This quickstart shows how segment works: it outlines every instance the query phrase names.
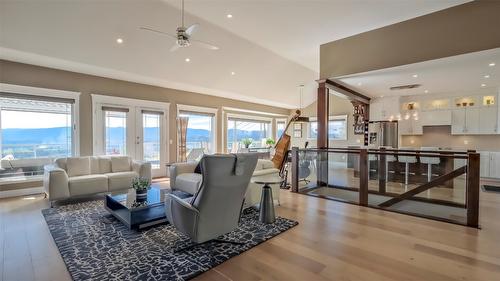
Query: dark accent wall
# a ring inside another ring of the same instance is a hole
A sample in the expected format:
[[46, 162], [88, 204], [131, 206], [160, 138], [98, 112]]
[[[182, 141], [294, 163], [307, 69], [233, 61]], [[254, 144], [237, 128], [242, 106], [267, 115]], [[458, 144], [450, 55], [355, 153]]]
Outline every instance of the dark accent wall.
[[320, 50], [320, 79], [324, 79], [414, 63], [500, 47], [500, 0], [481, 0], [467, 3], [391, 25], [321, 45]]

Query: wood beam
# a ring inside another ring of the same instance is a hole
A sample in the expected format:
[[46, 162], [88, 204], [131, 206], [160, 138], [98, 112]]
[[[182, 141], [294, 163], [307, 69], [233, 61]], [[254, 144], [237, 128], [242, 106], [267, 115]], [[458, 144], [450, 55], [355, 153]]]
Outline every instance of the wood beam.
[[362, 103], [368, 105], [370, 102], [371, 98], [360, 93], [336, 81], [330, 80], [331, 79], [327, 79], [323, 81], [325, 81], [326, 87], [330, 88], [335, 91], [341, 94], [350, 100], [354, 100]]

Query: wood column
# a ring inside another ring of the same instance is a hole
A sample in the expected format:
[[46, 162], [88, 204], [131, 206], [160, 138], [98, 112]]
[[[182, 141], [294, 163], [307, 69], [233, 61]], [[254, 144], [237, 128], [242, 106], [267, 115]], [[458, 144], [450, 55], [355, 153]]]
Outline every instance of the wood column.
[[467, 170], [466, 198], [467, 218], [467, 225], [473, 227], [479, 227], [479, 200], [480, 178], [480, 157], [479, 153], [470, 152], [468, 153]]
[[317, 137], [317, 148], [328, 148], [328, 129], [329, 107], [329, 94], [328, 89], [325, 82], [319, 82], [317, 96], [317, 124], [318, 128]]
[[[329, 108], [329, 92], [327, 87], [325, 81], [321, 81], [323, 82], [319, 82], [317, 95], [317, 124], [318, 128], [317, 137], [317, 148], [328, 148], [328, 130]], [[318, 151], [317, 160], [317, 186], [327, 186], [329, 177], [328, 176], [328, 156], [329, 156], [327, 151]]]

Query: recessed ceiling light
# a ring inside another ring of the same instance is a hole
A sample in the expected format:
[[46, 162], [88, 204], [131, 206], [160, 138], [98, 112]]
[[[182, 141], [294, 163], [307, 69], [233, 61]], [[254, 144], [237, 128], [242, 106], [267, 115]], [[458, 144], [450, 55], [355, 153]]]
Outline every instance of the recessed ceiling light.
[[481, 84], [481, 87], [486, 87], [486, 84]]
[[234, 16], [231, 14], [227, 14], [226, 17], [228, 18], [232, 18]]
[[231, 73], [231, 75], [235, 75], [236, 74], [233, 70]]
[[429, 93], [429, 91], [427, 90], [425, 90], [424, 93]]
[[384, 95], [379, 96], [382, 98], [384, 98]]
[[362, 86], [362, 83], [360, 82], [356, 84], [359, 86]]
[[484, 75], [484, 78], [488, 79], [489, 77], [490, 79], [490, 75]]
[[415, 74], [411, 76], [414, 78], [418, 78], [418, 76], [419, 75]]
[[493, 66], [497, 65], [493, 62], [488, 64], [490, 65], [488, 66]]
[[121, 44], [125, 41], [121, 38], [117, 38], [116, 41], [118, 44]]
[[190, 58], [185, 58], [185, 62], [190, 62]]

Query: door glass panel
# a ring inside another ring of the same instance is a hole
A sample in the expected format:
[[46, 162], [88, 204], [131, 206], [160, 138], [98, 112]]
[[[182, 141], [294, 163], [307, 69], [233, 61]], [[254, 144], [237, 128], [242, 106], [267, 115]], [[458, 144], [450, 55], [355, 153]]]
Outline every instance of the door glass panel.
[[127, 141], [127, 112], [104, 111], [105, 119], [105, 151], [106, 155], [127, 155], [126, 147]]
[[161, 136], [160, 131], [161, 115], [157, 114], [153, 114], [143, 113], [143, 121], [142, 119], [143, 127], [143, 157], [144, 161], [151, 163], [153, 169], [157, 169], [160, 168]]

